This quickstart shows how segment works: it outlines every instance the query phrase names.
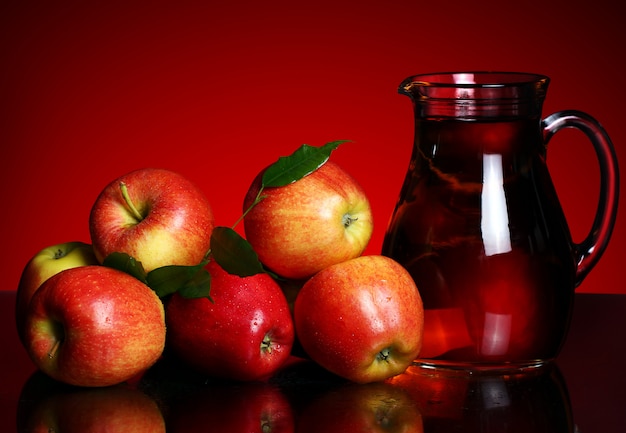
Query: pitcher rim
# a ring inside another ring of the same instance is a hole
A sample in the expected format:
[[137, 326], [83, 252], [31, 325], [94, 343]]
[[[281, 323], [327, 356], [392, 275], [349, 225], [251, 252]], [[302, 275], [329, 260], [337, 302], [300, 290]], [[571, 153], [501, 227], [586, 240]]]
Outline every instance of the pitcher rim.
[[[517, 87], [531, 85], [536, 85], [539, 83], [549, 84], [550, 79], [547, 75], [538, 73], [512, 71], [468, 70], [466, 71], [461, 70], [457, 71], [423, 73], [412, 75], [408, 77], [400, 83], [400, 88], [407, 91], [411, 88], [418, 87], [466, 88], [492, 88]], [[475, 81], [474, 78], [481, 77], [481, 82], [469, 82], [471, 74], [471, 81]], [[485, 80], [486, 77], [493, 77], [492, 79]], [[452, 77], [458, 76], [457, 80]], [[499, 81], [494, 78], [500, 77]]]

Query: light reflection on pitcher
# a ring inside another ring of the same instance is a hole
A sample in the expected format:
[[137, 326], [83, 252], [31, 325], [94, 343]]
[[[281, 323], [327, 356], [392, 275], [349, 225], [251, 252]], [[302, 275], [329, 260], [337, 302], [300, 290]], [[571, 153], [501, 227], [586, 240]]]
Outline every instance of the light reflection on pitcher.
[[[558, 112], [542, 120], [541, 109], [549, 81], [548, 77], [531, 74], [472, 72], [410, 76], [400, 85], [400, 92], [412, 98], [415, 115], [415, 140], [410, 165], [384, 240], [382, 253], [395, 259], [407, 268], [415, 280], [422, 296], [425, 310], [425, 336], [419, 363], [465, 368], [516, 368], [541, 365], [557, 355], [569, 327], [575, 289], [598, 260], [606, 247], [615, 221], [619, 182], [615, 152], [607, 134], [594, 119], [579, 111]], [[546, 164], [546, 146], [552, 135], [565, 126], [583, 130], [594, 146], [600, 163], [601, 175], [600, 201], [593, 226], [585, 240], [579, 244], [573, 242]]]

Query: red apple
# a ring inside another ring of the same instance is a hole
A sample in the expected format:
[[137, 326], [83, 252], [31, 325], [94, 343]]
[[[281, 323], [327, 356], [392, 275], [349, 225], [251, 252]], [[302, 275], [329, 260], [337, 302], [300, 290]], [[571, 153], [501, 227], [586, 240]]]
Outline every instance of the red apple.
[[228, 433], [256, 432], [263, 433], [294, 433], [294, 414], [289, 401], [279, 388], [263, 382], [250, 382], [238, 385], [228, 384], [206, 386], [201, 390], [193, 392], [172, 404], [168, 419], [168, 433], [193, 433], [207, 430]]
[[138, 390], [123, 386], [96, 388], [59, 387], [49, 383], [44, 389], [38, 389], [26, 396], [22, 391], [18, 413], [18, 432], [100, 433], [105, 432], [165, 433], [165, 423], [160, 409], [154, 400]]
[[37, 367], [56, 380], [77, 386], [107, 386], [127, 381], [155, 363], [163, 351], [165, 340], [164, 308], [162, 302], [148, 286], [126, 273], [103, 266], [84, 266], [65, 270], [49, 278], [32, 297], [26, 316], [25, 329], [25, 340], [27, 351]]
[[342, 377], [360, 383], [380, 381], [403, 372], [419, 354], [422, 345], [423, 327], [423, 306], [417, 287], [408, 272], [397, 262], [384, 256], [373, 255], [359, 257], [325, 268], [306, 282], [297, 296], [294, 307], [294, 318], [297, 336], [305, 352], [321, 366]]
[[186, 299], [176, 292], [168, 302], [166, 309], [166, 318], [168, 329], [168, 347], [182, 360], [199, 371], [209, 376], [241, 380], [260, 380], [271, 376], [289, 357], [294, 338], [293, 322], [287, 302], [279, 286], [273, 278], [264, 273], [246, 277], [240, 277], [226, 272], [212, 260], [206, 267], [212, 277], [210, 295], [213, 302], [207, 298]]
[[32, 296], [45, 280], [63, 270], [79, 266], [94, 265], [98, 264], [91, 245], [83, 242], [76, 241], [50, 246], [41, 250], [31, 258], [23, 269], [17, 290], [15, 312], [17, 330], [21, 340], [23, 343], [25, 313]]
[[213, 213], [209, 203], [202, 191], [190, 181], [178, 173], [162, 169], [146, 168], [131, 172], [115, 180], [105, 187], [96, 200], [91, 210], [89, 225], [92, 242], [96, 256], [101, 262], [112, 252], [125, 253], [140, 261], [147, 272], [159, 267], [170, 265], [194, 266], [202, 262], [210, 246], [210, 239], [214, 223]]
[[329, 390], [306, 406], [298, 420], [297, 429], [298, 433], [318, 432], [333, 433], [359, 433], [364, 432], [373, 433], [377, 432], [396, 433], [424, 433], [422, 416], [417, 406], [408, 393], [402, 389], [383, 382], [363, 385], [352, 384]]
[[[335, 163], [328, 161], [318, 169], [290, 185], [263, 189], [262, 194], [265, 198], [253, 207], [244, 217], [244, 227], [246, 238], [258, 255], [261, 262], [274, 272], [284, 277], [294, 279], [304, 279], [329, 266], [362, 255], [372, 235], [373, 225], [371, 208], [365, 193], [356, 180]], [[244, 200], [244, 210], [248, 209], [254, 201], [261, 186], [262, 171], [252, 183]]]

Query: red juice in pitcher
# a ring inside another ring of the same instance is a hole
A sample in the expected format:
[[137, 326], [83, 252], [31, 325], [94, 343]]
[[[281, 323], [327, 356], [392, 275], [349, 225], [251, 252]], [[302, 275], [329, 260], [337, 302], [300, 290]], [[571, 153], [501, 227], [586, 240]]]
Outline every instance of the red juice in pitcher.
[[383, 254], [393, 257], [407, 268], [415, 280], [423, 299], [425, 311], [425, 337], [420, 359], [437, 363], [505, 365], [509, 364], [532, 365], [555, 356], [566, 332], [572, 307], [576, 268], [568, 228], [546, 169], [542, 143], [537, 139], [539, 122], [537, 118], [522, 119], [458, 120], [421, 120], [416, 124], [417, 147], [383, 246]]

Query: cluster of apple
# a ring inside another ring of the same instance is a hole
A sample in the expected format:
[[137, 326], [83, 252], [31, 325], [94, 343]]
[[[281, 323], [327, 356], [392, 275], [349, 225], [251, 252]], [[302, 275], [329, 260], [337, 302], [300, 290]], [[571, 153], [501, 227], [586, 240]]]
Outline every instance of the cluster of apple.
[[[244, 381], [269, 379], [294, 353], [296, 340], [306, 356], [334, 374], [358, 383], [379, 381], [402, 373], [420, 353], [423, 329], [423, 310], [419, 292], [408, 272], [394, 260], [380, 255], [363, 255], [373, 231], [371, 206], [359, 183], [328, 157], [343, 142], [332, 142], [320, 147], [304, 146], [261, 171], [253, 181], [243, 201], [243, 217], [232, 227], [216, 227], [211, 206], [202, 191], [182, 175], [165, 169], [138, 169], [110, 182], [96, 198], [89, 219], [91, 243], [71, 242], [46, 248], [32, 258], [23, 271], [17, 293], [16, 320], [21, 341], [39, 369], [58, 381], [81, 386], [105, 386], [123, 382], [150, 368], [162, 356], [174, 356], [205, 375]], [[242, 221], [245, 238], [233, 228]]]

